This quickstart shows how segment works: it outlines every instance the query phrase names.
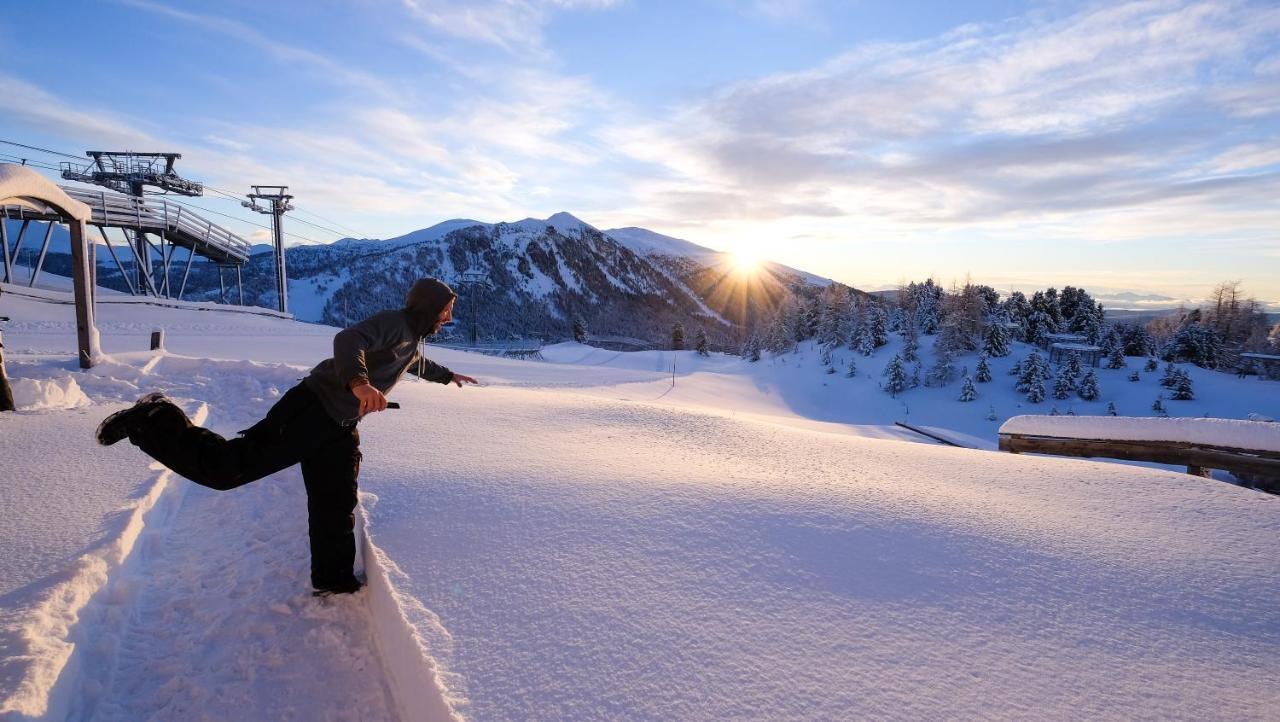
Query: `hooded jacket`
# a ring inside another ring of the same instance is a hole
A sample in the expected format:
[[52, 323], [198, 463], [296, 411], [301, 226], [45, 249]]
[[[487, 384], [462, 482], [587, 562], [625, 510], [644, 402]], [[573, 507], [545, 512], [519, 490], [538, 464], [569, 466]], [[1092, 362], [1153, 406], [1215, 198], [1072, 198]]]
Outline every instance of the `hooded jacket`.
[[328, 415], [340, 424], [349, 425], [359, 420], [359, 400], [351, 391], [351, 384], [361, 378], [384, 394], [388, 393], [408, 369], [426, 380], [446, 384], [453, 380], [453, 373], [447, 368], [418, 354], [419, 341], [431, 334], [441, 312], [456, 295], [445, 283], [436, 279], [419, 279], [407, 294], [405, 308], [380, 312], [336, 334], [334, 340], [334, 356], [317, 365], [303, 381], [317, 397]]

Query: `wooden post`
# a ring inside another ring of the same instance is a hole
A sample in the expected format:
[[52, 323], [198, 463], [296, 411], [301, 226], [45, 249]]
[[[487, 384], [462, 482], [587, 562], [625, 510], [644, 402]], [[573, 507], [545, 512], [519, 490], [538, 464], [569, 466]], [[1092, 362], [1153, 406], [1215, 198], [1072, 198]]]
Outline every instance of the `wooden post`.
[[[0, 412], [7, 411], [13, 411], [16, 407], [5, 369], [4, 364], [2, 333], [0, 333]], [[8, 320], [8, 317], [0, 317], [0, 323]]]
[[87, 237], [85, 231], [85, 222], [81, 220], [71, 220], [69, 224], [71, 237], [72, 267], [76, 313], [79, 360], [80, 369], [89, 369], [94, 365], [100, 356], [99, 340], [94, 317], [94, 311], [91, 291], [89, 287], [91, 276], [88, 265]]

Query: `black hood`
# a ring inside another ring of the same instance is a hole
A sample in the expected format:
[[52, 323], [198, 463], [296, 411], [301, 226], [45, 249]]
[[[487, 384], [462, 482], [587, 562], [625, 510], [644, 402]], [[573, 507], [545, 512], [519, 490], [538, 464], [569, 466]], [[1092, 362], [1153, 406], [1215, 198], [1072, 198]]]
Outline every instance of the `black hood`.
[[420, 336], [430, 335], [440, 314], [450, 301], [457, 298], [457, 294], [444, 282], [435, 278], [424, 278], [415, 282], [407, 294], [405, 301], [405, 309], [411, 320], [415, 331]]

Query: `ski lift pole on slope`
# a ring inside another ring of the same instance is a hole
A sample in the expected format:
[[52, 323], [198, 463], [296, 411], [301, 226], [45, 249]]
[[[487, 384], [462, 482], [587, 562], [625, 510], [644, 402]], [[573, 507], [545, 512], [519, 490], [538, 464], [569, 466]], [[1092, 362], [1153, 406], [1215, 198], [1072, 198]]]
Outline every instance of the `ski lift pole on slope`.
[[0, 412], [15, 410], [16, 406], [4, 366], [3, 323], [8, 321], [10, 317], [0, 316]]

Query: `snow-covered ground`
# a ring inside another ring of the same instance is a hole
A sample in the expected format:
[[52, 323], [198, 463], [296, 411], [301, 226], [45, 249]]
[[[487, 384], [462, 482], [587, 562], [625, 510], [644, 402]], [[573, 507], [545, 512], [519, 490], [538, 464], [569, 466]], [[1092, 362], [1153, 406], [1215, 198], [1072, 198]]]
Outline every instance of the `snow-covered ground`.
[[[814, 349], [756, 363], [670, 351], [620, 354], [567, 343], [546, 349], [546, 361], [513, 361], [437, 349], [434, 358], [485, 383], [465, 390], [409, 381], [394, 391], [403, 407], [362, 423], [365, 559], [372, 587], [351, 599], [313, 600], [307, 591], [304, 493], [295, 469], [230, 493], [212, 493], [153, 467], [133, 447], [96, 448], [89, 437], [97, 420], [145, 390], [164, 389], [221, 433], [243, 428], [329, 350], [333, 329], [244, 314], [103, 305], [98, 316], [109, 361], [86, 374], [74, 370], [71, 308], [4, 296], [6, 358], [25, 410], [0, 416], [4, 485], [0, 606], [0, 715], [57, 719], [829, 719], [951, 717], [1272, 718], [1279, 707], [1280, 631], [1277, 497], [1168, 470], [943, 447], [891, 423], [900, 420], [989, 446], [1002, 419], [1066, 403], [1026, 404], [1003, 373], [1026, 349], [992, 363], [994, 378], [971, 404], [953, 400], [960, 388], [912, 390], [894, 400], [876, 386], [892, 347], [858, 359], [859, 375], [825, 374]], [[1280, 410], [1280, 385], [1191, 369], [1198, 401], [1165, 403], [1174, 415], [1243, 417]], [[1109, 399], [1124, 413], [1144, 413], [1159, 390], [1154, 373], [1130, 384], [1127, 371], [1098, 371], [1104, 399], [1070, 404], [1076, 413], [1103, 413]], [[144, 351], [152, 327], [166, 328], [168, 354]]]

